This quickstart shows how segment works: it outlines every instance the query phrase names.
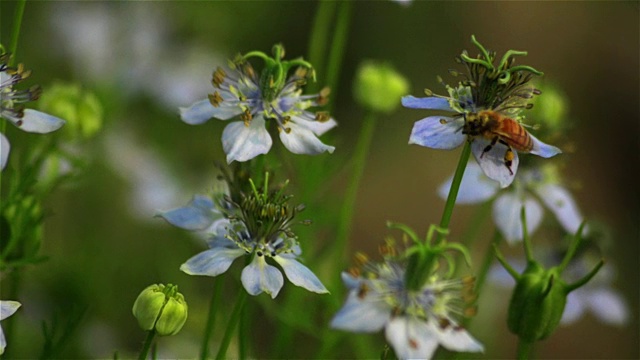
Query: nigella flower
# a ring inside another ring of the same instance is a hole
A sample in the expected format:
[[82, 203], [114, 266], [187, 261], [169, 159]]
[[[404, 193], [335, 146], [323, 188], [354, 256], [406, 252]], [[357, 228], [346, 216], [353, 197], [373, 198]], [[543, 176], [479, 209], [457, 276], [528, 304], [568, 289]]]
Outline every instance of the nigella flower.
[[[18, 90], [14, 89], [14, 85], [25, 79], [30, 75], [30, 71], [24, 69], [22, 63], [15, 68], [8, 66], [10, 55], [3, 52], [0, 56], [0, 117], [7, 120], [23, 131], [42, 134], [51, 132], [60, 128], [65, 122], [59, 118], [31, 109], [25, 109], [23, 104], [37, 99], [41, 93], [40, 86], [34, 86], [27, 90]], [[10, 149], [10, 143], [4, 134], [0, 133], [0, 169], [4, 169], [7, 162]]]
[[241, 281], [248, 294], [255, 295], [265, 292], [275, 298], [284, 284], [284, 279], [279, 269], [267, 262], [273, 260], [281, 267], [290, 282], [313, 292], [324, 293], [329, 292], [316, 276], [308, 268], [298, 261], [301, 251], [296, 236], [290, 229], [296, 215], [304, 209], [302, 205], [294, 207], [287, 203], [290, 197], [283, 195], [281, 191], [266, 191], [260, 192], [254, 187], [250, 194], [240, 194], [241, 200], [237, 204], [229, 197], [217, 203], [204, 196], [196, 196], [187, 206], [167, 211], [159, 215], [172, 224], [190, 230], [207, 230], [211, 235], [208, 241], [209, 249], [191, 258], [179, 268], [187, 274], [196, 275], [217, 276], [227, 271], [235, 259], [244, 256], [251, 256], [251, 262], [242, 270]]
[[[526, 219], [529, 233], [533, 234], [541, 223], [543, 216], [543, 208], [541, 203], [554, 214], [557, 220], [567, 233], [574, 234], [584, 219], [572, 195], [558, 180], [553, 167], [533, 168], [522, 169], [515, 177], [514, 185], [506, 189], [501, 189], [498, 183], [485, 176], [480, 167], [474, 162], [470, 162], [465, 171], [456, 200], [456, 204], [472, 204], [481, 203], [493, 199], [493, 220], [505, 239], [511, 244], [522, 240], [522, 224], [520, 216], [520, 210], [524, 205], [526, 212]], [[452, 181], [452, 176], [438, 188], [438, 195], [445, 200], [448, 196]]]
[[434, 273], [418, 290], [410, 290], [406, 283], [406, 260], [399, 257], [388, 247], [382, 247], [381, 253], [387, 254], [382, 263], [372, 263], [362, 254], [357, 255], [356, 260], [361, 266], [353, 269], [348, 273], [343, 273], [342, 278], [349, 291], [348, 297], [344, 306], [331, 321], [331, 327], [338, 329], [356, 332], [376, 332], [384, 328], [386, 338], [400, 359], [430, 359], [439, 344], [452, 351], [484, 352], [483, 346], [458, 324], [457, 316], [473, 314], [474, 308], [464, 308], [472, 298], [473, 278], [448, 279]]
[[524, 128], [522, 110], [533, 107], [526, 101], [541, 93], [528, 84], [534, 74], [541, 75], [542, 73], [528, 66], [513, 66], [514, 60], [513, 55], [526, 55], [526, 52], [510, 50], [505, 54], [497, 67], [493, 64], [497, 54], [488, 51], [472, 37], [472, 41], [481, 51], [483, 55], [476, 58], [469, 57], [465, 51], [456, 60], [467, 67], [467, 75], [451, 70], [452, 75], [466, 77], [456, 87], [446, 86], [449, 96], [434, 95], [430, 90], [424, 90], [428, 97], [424, 98], [405, 96], [402, 100], [403, 106], [410, 108], [438, 110], [450, 112], [451, 116], [430, 116], [415, 123], [408, 143], [438, 149], [455, 149], [466, 140], [471, 143], [471, 151], [485, 174], [490, 178], [499, 182], [502, 187], [507, 187], [513, 180], [519, 164], [518, 152], [529, 153], [548, 158], [561, 152], [558, 148], [541, 142]]
[[[21, 305], [19, 302], [2, 300], [0, 303], [0, 321], [5, 319], [14, 314]], [[0, 355], [3, 354], [7, 344], [4, 334], [0, 326]]]
[[[222, 142], [228, 163], [235, 161], [247, 161], [261, 154], [266, 154], [272, 146], [272, 140], [266, 127], [269, 121], [275, 122], [281, 141], [288, 150], [297, 154], [319, 154], [325, 152], [333, 153], [334, 147], [321, 142], [318, 137], [338, 124], [325, 112], [312, 113], [306, 110], [310, 107], [323, 105], [327, 102], [328, 88], [315, 95], [302, 95], [302, 89], [310, 69], [313, 76], [312, 65], [301, 59], [283, 61], [284, 49], [281, 45], [275, 45], [273, 59], [261, 52], [251, 52], [234, 60], [228, 73], [220, 67], [214, 72], [212, 82], [215, 90], [207, 99], [199, 101], [186, 108], [180, 108], [181, 119], [191, 125], [204, 123], [211, 118], [226, 120], [238, 117], [241, 121], [233, 122], [226, 126], [222, 135]], [[246, 60], [251, 57], [261, 57], [266, 63], [261, 75], [257, 74]], [[295, 72], [287, 78], [290, 69], [295, 66], [299, 66]]]

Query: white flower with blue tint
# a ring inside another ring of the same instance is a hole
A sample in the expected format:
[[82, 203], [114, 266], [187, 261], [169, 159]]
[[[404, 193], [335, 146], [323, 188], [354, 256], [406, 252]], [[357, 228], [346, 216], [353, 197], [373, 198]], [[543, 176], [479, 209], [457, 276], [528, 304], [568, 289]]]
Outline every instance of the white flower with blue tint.
[[[272, 140], [266, 126], [270, 121], [275, 123], [282, 143], [291, 153], [313, 155], [325, 152], [333, 153], [334, 147], [321, 142], [318, 137], [337, 125], [336, 121], [325, 112], [309, 113], [308, 108], [323, 105], [327, 102], [328, 88], [315, 95], [302, 95], [302, 86], [305, 84], [309, 68], [313, 72], [311, 65], [302, 59], [283, 61], [284, 49], [279, 45], [275, 45], [273, 59], [260, 52], [251, 52], [237, 59], [228, 73], [220, 67], [214, 72], [212, 82], [216, 90], [207, 99], [201, 100], [186, 108], [180, 108], [180, 114], [183, 121], [191, 125], [201, 124], [213, 118], [225, 121], [238, 117], [241, 121], [233, 122], [226, 126], [222, 135], [222, 142], [228, 163], [235, 161], [243, 162], [268, 152], [272, 145]], [[251, 57], [260, 57], [266, 62], [262, 75], [258, 75], [246, 60]], [[299, 66], [295, 72], [287, 78], [290, 69], [295, 66]]]
[[552, 157], [561, 152], [558, 148], [544, 143], [528, 132], [522, 125], [522, 110], [531, 108], [527, 101], [540, 92], [528, 84], [534, 74], [543, 74], [528, 66], [513, 66], [513, 55], [523, 55], [527, 53], [510, 50], [503, 57], [498, 66], [493, 65], [497, 54], [488, 51], [472, 37], [472, 42], [482, 51], [482, 57], [470, 58], [465, 51], [456, 60], [467, 67], [468, 75], [452, 71], [452, 75], [466, 77], [456, 87], [446, 86], [449, 96], [434, 95], [429, 89], [425, 91], [428, 97], [424, 98], [405, 96], [402, 100], [402, 105], [408, 108], [436, 110], [450, 112], [449, 116], [430, 116], [416, 122], [411, 133], [409, 143], [436, 149], [454, 149], [463, 144], [465, 140], [471, 142], [471, 151], [485, 174], [490, 178], [499, 182], [502, 188], [511, 184], [519, 164], [518, 152], [534, 154], [546, 158]]
[[[5, 53], [0, 55], [0, 117], [7, 120], [20, 129], [27, 132], [43, 134], [51, 132], [56, 130], [63, 126], [65, 122], [57, 117], [31, 109], [25, 109], [23, 104], [37, 99], [41, 93], [40, 86], [34, 86], [27, 90], [15, 90], [13, 86], [25, 79], [30, 75], [30, 71], [24, 69], [23, 65], [19, 64], [17, 68], [9, 67], [8, 63], [10, 55]], [[10, 150], [10, 143], [4, 134], [0, 133], [0, 170], [5, 168]]]
[[[576, 232], [584, 219], [572, 195], [565, 187], [560, 184], [551, 167], [547, 167], [540, 169], [525, 169], [518, 173], [512, 186], [503, 190], [498, 183], [488, 178], [475, 162], [470, 162], [465, 171], [456, 200], [456, 204], [476, 204], [488, 201], [493, 201], [493, 220], [505, 239], [511, 244], [522, 240], [522, 225], [520, 215], [520, 209], [524, 206], [526, 210], [526, 219], [529, 233], [533, 234], [540, 224], [543, 218], [543, 206], [553, 213], [560, 224], [566, 232], [572, 234]], [[443, 199], [447, 198], [452, 182], [453, 175], [438, 188], [438, 195]]]
[[[4, 320], [15, 313], [21, 305], [19, 302], [2, 300], [0, 303], [0, 321]], [[4, 353], [7, 343], [3, 332], [0, 326], [0, 355]]]
[[342, 275], [344, 283], [350, 290], [345, 304], [330, 322], [332, 328], [355, 332], [376, 332], [384, 328], [386, 338], [400, 359], [430, 359], [439, 345], [453, 351], [478, 352], [484, 351], [483, 346], [458, 324], [457, 316], [468, 315], [473, 308], [465, 308], [471, 300], [474, 283], [473, 278], [447, 279], [434, 274], [417, 290], [409, 290], [405, 277], [406, 263], [394, 257], [386, 257], [382, 263], [373, 263], [360, 256], [362, 266]]

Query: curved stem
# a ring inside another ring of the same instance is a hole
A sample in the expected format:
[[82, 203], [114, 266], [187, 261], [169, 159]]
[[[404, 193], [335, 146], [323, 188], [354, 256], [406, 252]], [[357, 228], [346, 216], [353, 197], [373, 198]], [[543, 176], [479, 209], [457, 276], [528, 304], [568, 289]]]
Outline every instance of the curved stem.
[[517, 354], [517, 359], [520, 360], [526, 360], [531, 359], [531, 355], [533, 348], [534, 343], [526, 341], [521, 338], [520, 338], [518, 343]]
[[[440, 227], [444, 229], [448, 229], [460, 185], [470, 156], [471, 150], [470, 142], [466, 141], [459, 160], [452, 182], [452, 184], [446, 202], [440, 224]], [[441, 239], [440, 235], [437, 239]]]
[[235, 328], [239, 321], [241, 317], [243, 307], [247, 297], [247, 292], [243, 289], [241, 289], [237, 300], [233, 310], [222, 340], [220, 347], [216, 356], [216, 360], [221, 360], [225, 358], [227, 350], [231, 341], [231, 338], [234, 332]]
[[[326, 82], [328, 87], [331, 89], [333, 98], [336, 99], [337, 85], [344, 53], [345, 46], [347, 41], [348, 30], [351, 17], [351, 12], [353, 4], [353, 1], [341, 1], [339, 5], [333, 40], [329, 54], [329, 57], [326, 69], [327, 73]], [[328, 104], [328, 111], [331, 113], [335, 105], [335, 101], [333, 101]]]
[[152, 330], [148, 331], [147, 336], [143, 345], [143, 347], [138, 358], [139, 360], [143, 360], [147, 359], [148, 354], [154, 339], [156, 333], [155, 330]]
[[209, 357], [209, 341], [213, 332], [215, 324], [215, 319], [218, 306], [223, 281], [223, 277], [219, 277], [214, 279], [214, 287], [209, 309], [209, 313], [202, 342], [200, 359], [205, 360]]

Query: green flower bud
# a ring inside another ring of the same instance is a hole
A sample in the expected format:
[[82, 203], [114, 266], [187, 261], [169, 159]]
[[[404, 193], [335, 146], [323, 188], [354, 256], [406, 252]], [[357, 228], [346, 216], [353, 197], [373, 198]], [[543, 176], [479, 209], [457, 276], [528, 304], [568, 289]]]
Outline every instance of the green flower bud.
[[566, 303], [566, 298], [568, 293], [566, 284], [560, 278], [555, 268], [547, 271], [537, 263], [532, 262], [518, 280], [510, 302], [507, 323], [510, 331], [527, 342], [532, 342], [543, 339], [551, 335], [560, 322]]
[[44, 91], [38, 102], [38, 106], [40, 110], [66, 120], [66, 124], [61, 130], [62, 134], [72, 140], [81, 139], [89, 139], [101, 129], [103, 122], [103, 108], [99, 100], [95, 94], [82, 89], [79, 85], [56, 83]]
[[407, 80], [391, 66], [387, 64], [370, 61], [365, 61], [358, 68], [354, 86], [354, 98], [364, 107], [371, 110], [384, 113], [389, 113], [396, 109], [400, 104], [401, 97], [409, 92], [409, 84]]
[[568, 109], [568, 102], [564, 93], [556, 86], [548, 84], [544, 84], [537, 87], [542, 91], [542, 95], [534, 97], [533, 101], [534, 107], [527, 117], [532, 119], [534, 123], [538, 123], [542, 125], [541, 130], [551, 134], [565, 130], [569, 124], [567, 117]]
[[133, 306], [133, 314], [136, 318], [141, 328], [148, 331], [155, 330], [157, 334], [163, 336], [170, 335], [174, 335], [179, 332], [186, 321], [188, 313], [188, 306], [182, 294], [177, 292], [177, 286], [171, 285], [155, 284], [148, 287], [142, 291], [136, 300]]

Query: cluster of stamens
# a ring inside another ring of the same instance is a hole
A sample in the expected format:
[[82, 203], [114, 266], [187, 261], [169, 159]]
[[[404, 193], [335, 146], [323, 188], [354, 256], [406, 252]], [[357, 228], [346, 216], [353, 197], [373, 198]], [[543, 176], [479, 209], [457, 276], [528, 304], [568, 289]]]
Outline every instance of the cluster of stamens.
[[1, 117], [12, 120], [19, 127], [22, 123], [22, 118], [24, 115], [24, 108], [23, 103], [33, 101], [38, 99], [42, 92], [40, 87], [36, 85], [26, 90], [14, 90], [13, 86], [30, 76], [31, 71], [24, 68], [23, 64], [20, 64], [15, 68], [8, 66], [10, 55], [7, 53], [0, 55], [0, 113]]

